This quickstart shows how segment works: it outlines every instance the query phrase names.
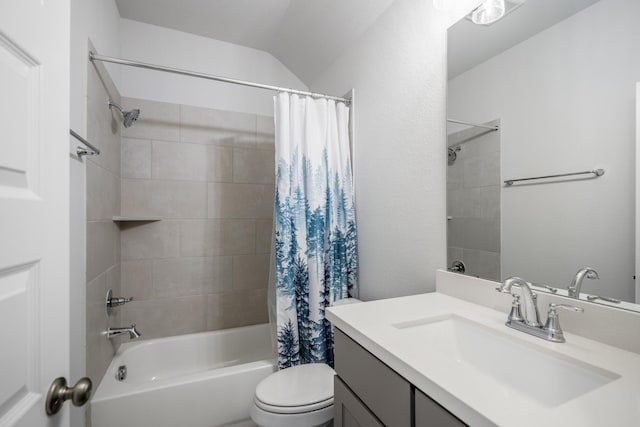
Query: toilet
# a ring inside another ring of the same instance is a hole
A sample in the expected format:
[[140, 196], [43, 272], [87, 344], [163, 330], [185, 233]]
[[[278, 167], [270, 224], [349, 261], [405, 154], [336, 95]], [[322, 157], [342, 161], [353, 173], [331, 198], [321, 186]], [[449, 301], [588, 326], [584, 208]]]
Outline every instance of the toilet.
[[327, 365], [320, 363], [314, 363], [295, 366], [278, 371], [261, 381], [256, 388], [254, 403], [250, 412], [252, 420], [261, 427], [308, 427], [323, 426], [333, 419], [333, 384], [335, 371]]
[[[334, 390], [333, 386], [335, 371], [326, 364], [318, 363], [312, 363], [295, 366], [277, 371], [261, 381], [256, 388], [253, 404], [250, 411], [252, 421], [262, 427], [317, 427], [331, 425], [334, 413], [333, 403], [334, 399]], [[333, 305], [339, 305], [360, 302], [356, 299], [350, 298], [342, 300]]]

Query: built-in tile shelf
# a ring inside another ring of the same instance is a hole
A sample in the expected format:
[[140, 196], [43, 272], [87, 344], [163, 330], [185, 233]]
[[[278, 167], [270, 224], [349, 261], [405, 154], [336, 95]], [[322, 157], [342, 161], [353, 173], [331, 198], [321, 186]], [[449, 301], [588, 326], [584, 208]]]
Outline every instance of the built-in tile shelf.
[[160, 217], [146, 216], [115, 216], [111, 219], [115, 222], [153, 222], [162, 220], [162, 218]]

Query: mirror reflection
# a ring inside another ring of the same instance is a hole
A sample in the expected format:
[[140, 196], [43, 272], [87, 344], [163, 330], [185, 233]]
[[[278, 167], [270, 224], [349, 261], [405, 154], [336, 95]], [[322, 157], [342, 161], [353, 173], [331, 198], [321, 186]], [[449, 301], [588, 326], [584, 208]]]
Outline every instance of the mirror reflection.
[[[640, 43], [640, 2], [633, 0], [530, 0], [506, 1], [506, 16], [491, 25], [477, 25], [465, 17], [449, 29], [448, 140], [448, 266], [455, 271], [497, 281], [516, 275], [545, 289], [565, 294], [578, 281], [582, 297], [626, 308], [640, 300], [635, 281], [636, 204], [636, 115], [640, 77], [640, 56], [635, 53]], [[578, 273], [587, 267], [597, 273]], [[528, 180], [528, 178], [567, 175]]]

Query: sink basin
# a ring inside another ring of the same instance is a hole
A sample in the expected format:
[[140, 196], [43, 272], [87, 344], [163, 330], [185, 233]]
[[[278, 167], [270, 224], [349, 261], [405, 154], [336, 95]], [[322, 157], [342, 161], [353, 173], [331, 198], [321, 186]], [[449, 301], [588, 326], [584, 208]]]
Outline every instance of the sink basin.
[[455, 314], [433, 317], [395, 324], [393, 326], [404, 334], [410, 334], [412, 339], [433, 343], [431, 350], [440, 357], [442, 363], [453, 364], [455, 372], [474, 377], [488, 377], [514, 392], [533, 400], [546, 407], [555, 407], [612, 382], [621, 376], [611, 372], [516, 338]]

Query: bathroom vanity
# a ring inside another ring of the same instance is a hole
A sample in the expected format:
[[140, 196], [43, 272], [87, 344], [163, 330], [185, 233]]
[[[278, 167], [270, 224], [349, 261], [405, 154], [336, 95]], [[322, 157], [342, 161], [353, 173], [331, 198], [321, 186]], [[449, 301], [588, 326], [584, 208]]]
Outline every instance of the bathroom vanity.
[[[498, 310], [438, 292], [329, 308], [327, 316], [336, 328], [335, 349], [335, 426], [492, 426], [496, 425], [541, 426], [569, 425], [592, 426], [640, 426], [640, 354], [577, 335], [565, 329], [566, 343], [554, 343], [505, 327], [511, 296], [494, 292], [497, 303], [490, 307], [504, 306]], [[583, 314], [561, 313], [561, 322], [573, 316], [581, 316], [580, 321], [589, 322], [589, 305]], [[440, 279], [448, 274], [439, 272]]]
[[337, 373], [334, 385], [334, 427], [394, 426], [401, 427], [420, 427], [434, 426], [443, 427], [457, 427], [466, 425], [369, 352], [338, 329], [335, 333], [335, 369]]

